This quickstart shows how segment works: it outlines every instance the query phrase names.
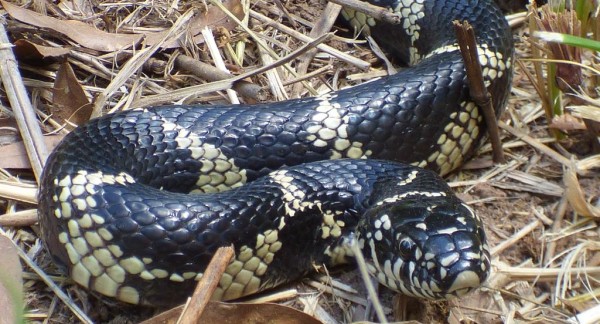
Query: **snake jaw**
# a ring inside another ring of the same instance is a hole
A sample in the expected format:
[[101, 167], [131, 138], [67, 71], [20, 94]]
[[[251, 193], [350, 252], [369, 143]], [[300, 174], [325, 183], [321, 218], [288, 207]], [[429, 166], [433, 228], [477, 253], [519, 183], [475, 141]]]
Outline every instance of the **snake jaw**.
[[[384, 285], [403, 294], [435, 300], [461, 296], [479, 287], [488, 278], [490, 266], [489, 255], [481, 222], [472, 210], [458, 200], [437, 205], [429, 199], [418, 198], [392, 203], [382, 206], [369, 214], [365, 219], [370, 219], [374, 228], [367, 230], [364, 224], [359, 225], [359, 235], [364, 235], [365, 243], [365, 253], [370, 263], [369, 270]], [[375, 226], [383, 220], [390, 220], [388, 226]]]

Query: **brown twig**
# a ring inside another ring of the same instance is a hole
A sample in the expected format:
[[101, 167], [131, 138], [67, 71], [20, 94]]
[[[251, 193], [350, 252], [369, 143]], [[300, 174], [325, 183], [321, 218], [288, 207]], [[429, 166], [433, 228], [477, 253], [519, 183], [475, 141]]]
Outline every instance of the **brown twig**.
[[186, 88], [178, 89], [162, 94], [147, 96], [134, 102], [131, 106], [140, 107], [144, 107], [161, 104], [177, 100], [186, 96], [195, 95], [199, 95], [212, 92], [219, 91], [231, 88], [234, 83], [254, 75], [262, 73], [270, 69], [286, 64], [299, 56], [307, 50], [329, 39], [332, 34], [326, 34], [301, 47], [288, 55], [270, 64], [242, 74], [234, 76], [228, 79], [211, 82], [206, 84], [191, 86]]
[[137, 52], [125, 63], [121, 69], [104, 90], [104, 91], [97, 96], [94, 105], [91, 116], [93, 118], [101, 116], [103, 111], [102, 111], [106, 104], [117, 90], [127, 82], [144, 64], [155, 53], [170, 39], [177, 38], [184, 33], [188, 25], [188, 23], [194, 14], [194, 10], [190, 9], [181, 16], [178, 19], [174, 24], [161, 38], [158, 42]]
[[[243, 23], [224, 6], [220, 1], [214, 0], [209, 0], [209, 4], [210, 3], [220, 8], [226, 15], [249, 35], [260, 48], [274, 60], [280, 60], [280, 58], [274, 50], [260, 37], [256, 33]], [[294, 77], [299, 77], [295, 70], [288, 64], [286, 63], [281, 66], [285, 69]], [[311, 94], [315, 96], [319, 93], [307, 82], [303, 81], [304, 86]]]
[[48, 154], [34, 109], [29, 98], [16, 63], [17, 62], [12, 51], [12, 47], [3, 24], [0, 24], [0, 78], [3, 84], [13, 112], [27, 152], [36, 179], [40, 179], [45, 161]]
[[210, 300], [219, 283], [221, 277], [225, 271], [227, 266], [234, 255], [234, 251], [232, 246], [218, 248], [197, 285], [193, 295], [179, 318], [178, 323], [187, 324], [198, 323], [204, 309]]
[[[333, 3], [327, 3], [322, 15], [316, 22], [309, 35], [309, 37], [314, 38], [325, 34], [329, 32], [341, 10], [341, 6]], [[314, 57], [318, 51], [317, 49], [311, 49], [302, 55], [299, 59], [297, 70], [299, 75], [305, 75]], [[299, 97], [303, 87], [301, 83], [296, 83], [292, 90], [292, 97]]]
[[330, 0], [330, 2], [338, 4], [346, 8], [352, 9], [357, 11], [362, 12], [378, 21], [383, 21], [392, 24], [401, 24], [401, 16], [384, 8], [362, 1], [358, 0]]
[[[330, 72], [333, 70], [333, 66], [331, 64], [327, 64], [327, 65], [315, 70], [304, 74], [298, 78], [288, 80], [283, 83], [284, 87], [301, 81], [306, 80], [323, 75], [325, 73]], [[292, 97], [294, 97], [293, 94]]]
[[508, 125], [503, 122], [499, 122], [499, 126], [513, 135], [531, 146], [546, 155], [565, 166], [570, 166], [570, 159], [562, 155], [536, 139], [528, 135], [524, 132]]
[[7, 227], [15, 227], [30, 226], [36, 223], [38, 219], [37, 210], [35, 209], [29, 209], [12, 213], [8, 213], [0, 216], [0, 226]]
[[458, 42], [465, 64], [465, 68], [467, 73], [467, 78], [469, 83], [470, 95], [476, 103], [481, 109], [488, 129], [488, 133], [492, 147], [493, 160], [497, 163], [505, 163], [506, 161], [503, 154], [496, 117], [493, 106], [493, 99], [485, 87], [482, 73], [482, 69], [478, 59], [476, 40], [472, 26], [466, 21], [462, 23], [455, 21], [454, 24]]
[[[229, 73], [225, 72], [209, 64], [200, 61], [185, 55], [178, 55], [175, 59], [175, 63], [178, 68], [185, 70], [201, 78], [210, 82], [228, 79], [233, 76]], [[234, 83], [232, 88], [244, 97], [259, 101], [264, 100], [261, 86], [245, 81], [241, 80]]]
[[[307, 43], [312, 41], [312, 38], [299, 32], [294, 30], [291, 28], [278, 23], [267, 17], [255, 11], [250, 11], [250, 17], [255, 19], [268, 26], [271, 26], [303, 42]], [[356, 58], [346, 53], [340, 51], [328, 45], [324, 44], [320, 44], [316, 46], [320, 50], [332, 56], [337, 58], [342, 61], [352, 65], [356, 66], [361, 69], [368, 69], [371, 65], [367, 62], [363, 60]]]

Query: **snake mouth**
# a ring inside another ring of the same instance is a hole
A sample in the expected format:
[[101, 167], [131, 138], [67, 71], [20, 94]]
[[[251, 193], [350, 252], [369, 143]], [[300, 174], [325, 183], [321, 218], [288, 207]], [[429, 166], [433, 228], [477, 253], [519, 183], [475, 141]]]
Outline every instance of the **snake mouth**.
[[457, 250], [439, 255], [434, 255], [430, 252], [425, 252], [420, 260], [406, 266], [405, 277], [411, 280], [403, 280], [411, 289], [412, 295], [429, 299], [447, 299], [453, 297], [461, 297], [479, 288], [488, 279], [490, 268], [490, 262], [488, 249], [486, 244], [472, 246], [467, 249]]
[[[379, 279], [381, 283], [393, 289], [406, 295], [433, 300], [447, 299], [453, 297], [461, 297], [479, 288], [488, 278], [490, 266], [489, 261], [489, 254], [484, 250], [476, 256], [473, 252], [462, 252], [462, 257], [451, 265], [444, 266], [442, 263], [445, 261], [444, 257], [433, 258], [427, 261], [424, 257], [417, 261], [404, 262], [399, 259], [395, 261], [395, 266], [391, 267], [398, 270], [392, 272], [392, 279], [389, 275], [385, 277], [379, 275]], [[468, 255], [465, 259], [465, 254]]]
[[[385, 261], [382, 267], [375, 262], [367, 264], [367, 268], [372, 275], [377, 278], [380, 283], [395, 291], [409, 296], [431, 300], [440, 300], [455, 297], [461, 297], [479, 288], [484, 283], [488, 276], [489, 272], [489, 266], [487, 261], [472, 263], [466, 268], [446, 270], [443, 268], [435, 268], [427, 269], [427, 267], [417, 266], [415, 262], [404, 262], [401, 260], [396, 260], [393, 265], [390, 261]], [[444, 272], [448, 273], [452, 272], [454, 275], [447, 274], [445, 278], [441, 279], [439, 274]], [[461, 266], [465, 266], [464, 261]]]
[[395, 266], [391, 266], [397, 270], [391, 272], [392, 276], [378, 276], [381, 283], [393, 289], [406, 295], [433, 300], [447, 299], [453, 297], [461, 297], [479, 288], [486, 281], [489, 274], [489, 259], [487, 251], [482, 251], [475, 260], [474, 253], [468, 253], [470, 256], [470, 260], [462, 258], [449, 266], [443, 266], [439, 261], [444, 261], [443, 257], [436, 260], [424, 260], [405, 262], [399, 259], [395, 261]]
[[454, 280], [451, 286], [448, 290], [447, 295], [459, 297], [465, 295], [471, 291], [481, 286], [482, 282], [480, 275], [473, 271], [469, 270], [467, 271], [463, 271], [458, 274]]

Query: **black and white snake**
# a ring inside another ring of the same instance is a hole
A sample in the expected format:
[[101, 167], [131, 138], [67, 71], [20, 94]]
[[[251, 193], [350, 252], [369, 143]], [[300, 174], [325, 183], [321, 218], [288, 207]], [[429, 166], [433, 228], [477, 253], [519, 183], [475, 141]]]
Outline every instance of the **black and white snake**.
[[165, 106], [125, 111], [95, 119], [71, 132], [48, 158], [39, 193], [39, 211], [44, 240], [52, 255], [79, 285], [128, 303], [157, 305], [179, 303], [191, 292], [217, 247], [234, 243], [236, 255], [219, 284], [215, 299], [234, 299], [301, 277], [319, 264], [332, 265], [347, 262], [352, 255], [348, 244], [357, 243], [366, 257], [369, 271], [383, 284], [402, 293], [435, 299], [463, 294], [479, 286], [488, 276], [490, 264], [482, 223], [471, 208], [456, 198], [437, 173], [444, 175], [460, 166], [472, 153], [483, 132], [482, 115], [469, 96], [464, 69], [451, 24], [452, 20], [467, 20], [474, 26], [486, 85], [494, 98], [497, 112], [501, 112], [507, 98], [511, 76], [512, 41], [509, 29], [502, 15], [491, 1], [451, 0], [371, 0], [373, 4], [389, 7], [402, 17], [399, 27], [377, 22], [361, 13], [344, 10], [347, 19], [389, 46], [398, 59], [416, 65], [376, 81], [312, 98], [256, 105], [220, 106]]

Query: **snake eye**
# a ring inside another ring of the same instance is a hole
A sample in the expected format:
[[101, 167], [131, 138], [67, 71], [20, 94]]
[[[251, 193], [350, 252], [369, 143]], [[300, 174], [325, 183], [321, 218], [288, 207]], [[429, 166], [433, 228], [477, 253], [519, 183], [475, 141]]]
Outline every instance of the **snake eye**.
[[415, 243], [409, 238], [401, 238], [398, 245], [399, 247], [399, 254], [401, 258], [405, 260], [410, 259], [413, 257], [413, 249], [415, 245]]

